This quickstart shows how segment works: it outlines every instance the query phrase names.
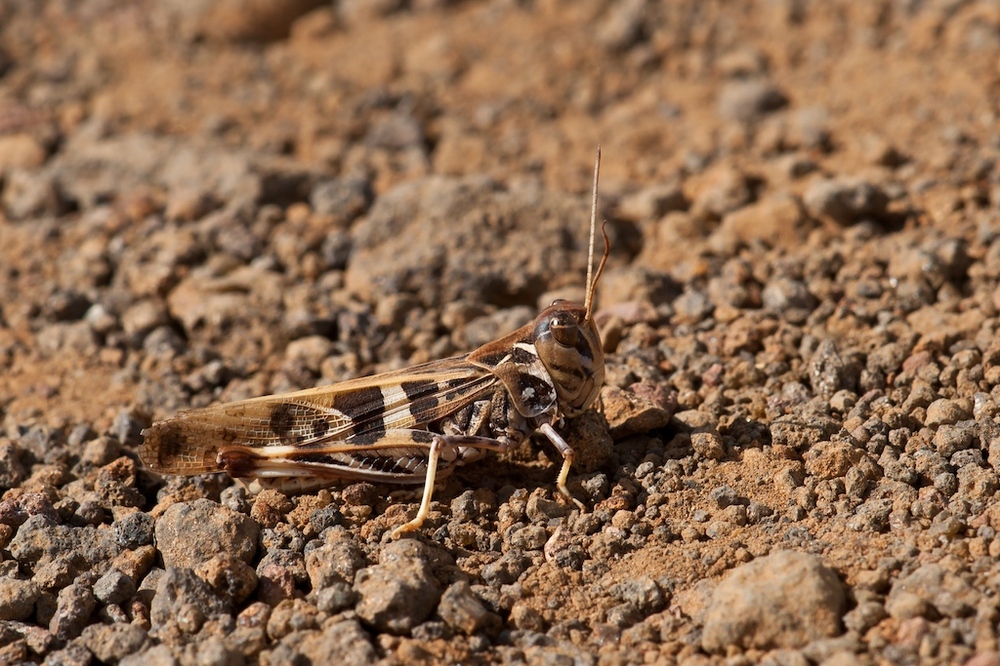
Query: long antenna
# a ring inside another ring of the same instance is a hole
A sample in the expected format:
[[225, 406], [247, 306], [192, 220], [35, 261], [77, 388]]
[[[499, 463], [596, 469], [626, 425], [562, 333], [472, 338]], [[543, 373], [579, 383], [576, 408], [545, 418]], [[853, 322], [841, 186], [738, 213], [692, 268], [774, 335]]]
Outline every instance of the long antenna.
[[586, 318], [590, 320], [593, 303], [594, 290], [593, 267], [594, 250], [596, 235], [596, 224], [598, 200], [598, 190], [601, 156], [601, 149], [598, 145], [594, 171], [592, 201], [592, 210], [590, 224], [590, 231], [586, 293], [584, 305], [586, 313]]

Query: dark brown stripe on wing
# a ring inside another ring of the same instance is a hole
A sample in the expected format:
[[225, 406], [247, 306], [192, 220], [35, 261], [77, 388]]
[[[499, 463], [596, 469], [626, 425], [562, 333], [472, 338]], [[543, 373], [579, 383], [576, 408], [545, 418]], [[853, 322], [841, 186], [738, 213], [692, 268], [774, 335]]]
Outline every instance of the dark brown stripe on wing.
[[291, 432], [294, 426], [296, 405], [288, 403], [280, 403], [275, 405], [271, 412], [269, 423], [270, 428], [273, 433], [283, 440], [287, 439]]
[[331, 407], [351, 419], [353, 423], [353, 431], [357, 434], [363, 433], [372, 434], [385, 432], [384, 411], [385, 406], [382, 391], [378, 386], [370, 386], [338, 394], [333, 399]]
[[438, 382], [430, 380], [403, 382], [401, 386], [409, 401], [409, 412], [416, 424], [422, 423], [430, 420], [428, 416], [440, 403], [439, 391], [440, 387]]

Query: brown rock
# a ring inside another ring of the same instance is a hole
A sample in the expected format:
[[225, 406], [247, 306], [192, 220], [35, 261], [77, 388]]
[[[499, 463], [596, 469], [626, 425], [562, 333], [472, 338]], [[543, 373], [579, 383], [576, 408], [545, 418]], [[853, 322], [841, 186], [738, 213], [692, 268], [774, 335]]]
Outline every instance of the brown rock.
[[250, 512], [250, 517], [263, 527], [275, 527], [293, 507], [291, 500], [284, 494], [274, 489], [266, 489], [257, 495]]
[[319, 0], [221, 0], [209, 3], [181, 3], [175, 6], [184, 9], [185, 28], [189, 38], [201, 37], [220, 42], [266, 42], [286, 38], [295, 20], [323, 3]]
[[194, 567], [210, 559], [223, 550], [247, 562], [251, 560], [256, 550], [259, 526], [248, 517], [207, 499], [199, 499], [192, 502], [181, 502], [171, 505], [156, 522], [155, 533], [157, 547], [161, 554], [165, 567]]
[[30, 134], [21, 133], [9, 135], [0, 135], [0, 179], [8, 171], [13, 168], [36, 169], [44, 163], [47, 155], [43, 146]]
[[609, 433], [608, 426], [605, 416], [593, 410], [589, 410], [576, 418], [569, 420], [561, 433], [564, 439], [571, 444], [575, 454], [574, 469], [585, 472], [590, 472], [599, 469], [607, 462], [611, 455], [613, 446], [613, 436]]
[[859, 462], [866, 455], [863, 450], [844, 442], [827, 442], [818, 443], [805, 452], [804, 457], [807, 471], [812, 475], [824, 480], [843, 477], [851, 467]]
[[229, 553], [223, 552], [202, 563], [195, 568], [195, 573], [219, 595], [230, 600], [235, 604], [241, 604], [257, 586], [258, 578], [254, 569], [241, 559]]
[[793, 195], [779, 194], [761, 200], [735, 210], [725, 215], [720, 226], [711, 241], [715, 247], [724, 248], [730, 251], [738, 246], [761, 242], [771, 247], [790, 248], [800, 246], [816, 224], [805, 217], [801, 204]]
[[669, 422], [676, 407], [676, 392], [663, 389], [652, 384], [643, 383], [631, 387], [627, 390], [609, 386], [603, 388], [601, 394], [605, 417], [610, 425], [612, 438], [619, 439], [663, 427]]
[[718, 219], [750, 202], [753, 197], [747, 178], [739, 169], [726, 165], [720, 165], [690, 180], [685, 186], [685, 194], [692, 202], [691, 213], [698, 217]]

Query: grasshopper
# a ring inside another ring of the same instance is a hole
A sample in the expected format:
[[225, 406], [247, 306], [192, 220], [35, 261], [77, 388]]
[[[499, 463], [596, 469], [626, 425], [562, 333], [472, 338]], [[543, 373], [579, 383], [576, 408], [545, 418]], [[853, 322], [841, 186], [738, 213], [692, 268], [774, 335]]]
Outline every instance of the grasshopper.
[[395, 371], [286, 394], [261, 397], [182, 412], [143, 431], [139, 455], [148, 468], [158, 473], [190, 475], [222, 471], [237, 479], [257, 478], [256, 485], [301, 492], [338, 480], [361, 480], [399, 484], [423, 484], [422, 500], [414, 518], [394, 530], [393, 537], [419, 529], [427, 518], [436, 479], [493, 451], [511, 451], [538, 430], [549, 439], [564, 459], [555, 483], [560, 493], [584, 509], [565, 486], [575, 453], [558, 431], [565, 417], [576, 417], [594, 404], [603, 383], [605, 371], [602, 342], [593, 316], [595, 289], [609, 256], [609, 239], [603, 225], [604, 253], [595, 274], [593, 267], [600, 157], [598, 149], [594, 172], [586, 294], [584, 304], [557, 299], [530, 324], [466, 354]]

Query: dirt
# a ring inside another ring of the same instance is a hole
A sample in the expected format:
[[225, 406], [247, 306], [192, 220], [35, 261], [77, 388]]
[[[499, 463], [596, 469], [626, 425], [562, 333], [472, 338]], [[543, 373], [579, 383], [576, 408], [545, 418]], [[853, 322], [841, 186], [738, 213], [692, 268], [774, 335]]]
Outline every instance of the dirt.
[[[1000, 483], [1000, 185], [998, 128], [1000, 9], [992, 2], [607, 1], [229, 0], [155, 3], [89, 1], [0, 4], [0, 662], [74, 663], [470, 662], [475, 663], [998, 663]], [[325, 384], [470, 351], [531, 321], [555, 297], [583, 299], [592, 165], [598, 145], [603, 153], [600, 207], [612, 241], [609, 267], [596, 292], [608, 370], [600, 412], [563, 427], [579, 456], [568, 485], [588, 509], [582, 513], [555, 490], [560, 454], [541, 442], [465, 467], [438, 485], [431, 516], [418, 534], [394, 543], [389, 534], [420, 501], [412, 488], [353, 483], [311, 493], [250, 495], [225, 475], [185, 478], [152, 475], [136, 456], [142, 429], [183, 409]]]

